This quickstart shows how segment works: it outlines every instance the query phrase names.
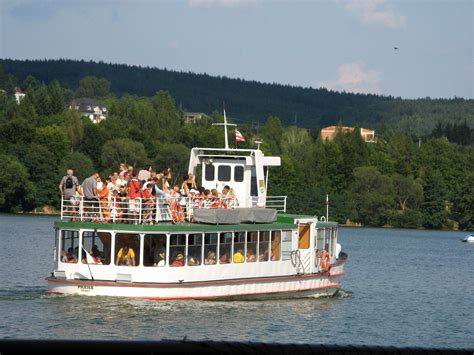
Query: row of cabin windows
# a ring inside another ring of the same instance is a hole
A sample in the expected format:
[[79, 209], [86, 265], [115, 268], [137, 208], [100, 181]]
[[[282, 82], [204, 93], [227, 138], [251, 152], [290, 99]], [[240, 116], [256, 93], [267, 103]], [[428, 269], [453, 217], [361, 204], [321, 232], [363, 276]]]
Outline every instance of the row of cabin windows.
[[[233, 180], [232, 179], [232, 166], [228, 165], [217, 165], [217, 180], [223, 182], [228, 182], [232, 180], [233, 182], [244, 182], [244, 167], [239, 165], [233, 166]], [[214, 165], [205, 165], [205, 181], [215, 181], [215, 171], [216, 169]]]
[[238, 263], [249, 263], [288, 260], [291, 252], [291, 231], [283, 231], [283, 239], [281, 230], [264, 231], [208, 233], [170, 234], [168, 240], [166, 234], [145, 234], [143, 238], [143, 248], [141, 248], [140, 235], [132, 233], [116, 233], [114, 249], [112, 253], [112, 233], [104, 232], [83, 231], [82, 236], [82, 246], [80, 246], [79, 231], [63, 230], [61, 234], [60, 249], [60, 261], [64, 263], [84, 263], [104, 265], [114, 264], [118, 265], [139, 266], [141, 258], [139, 254], [143, 253], [143, 265], [148, 267], [169, 265], [173, 267]]

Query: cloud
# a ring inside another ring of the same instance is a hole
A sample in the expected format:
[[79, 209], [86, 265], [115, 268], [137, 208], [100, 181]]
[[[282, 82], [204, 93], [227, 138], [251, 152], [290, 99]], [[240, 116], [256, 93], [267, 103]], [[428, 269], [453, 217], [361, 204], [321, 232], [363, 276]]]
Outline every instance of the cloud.
[[358, 62], [349, 63], [340, 65], [337, 71], [337, 79], [328, 81], [321, 83], [321, 87], [337, 91], [343, 91], [357, 93], [366, 93], [379, 94], [380, 90], [379, 86], [381, 81], [382, 76], [381, 72], [374, 70], [365, 70], [363, 61], [356, 61]]
[[386, 0], [348, 0], [344, 5], [345, 10], [354, 15], [363, 23], [369, 25], [381, 25], [393, 29], [404, 28], [406, 23], [406, 18], [398, 12], [396, 8], [386, 3]]
[[188, 0], [188, 5], [192, 7], [205, 7], [209, 8], [214, 7], [220, 7], [235, 8], [240, 7], [251, 6], [256, 4], [256, 0]]

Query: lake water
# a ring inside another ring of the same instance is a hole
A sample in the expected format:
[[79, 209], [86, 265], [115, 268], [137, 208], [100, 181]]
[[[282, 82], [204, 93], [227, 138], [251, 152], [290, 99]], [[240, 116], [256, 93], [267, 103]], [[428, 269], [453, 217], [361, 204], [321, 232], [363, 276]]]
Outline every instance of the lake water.
[[349, 261], [346, 265], [346, 275], [342, 278], [343, 292], [332, 298], [275, 301], [237, 302], [183, 301], [164, 302], [106, 297], [62, 296], [45, 295], [47, 285], [45, 279], [52, 271], [53, 225], [55, 218], [47, 217], [0, 215], [0, 267], [2, 278], [0, 293], [0, 339], [13, 339], [150, 340], [176, 339], [242, 341], [369, 345], [408, 347], [474, 348], [474, 243], [461, 243], [462, 232], [403, 230], [398, 229], [340, 228], [339, 238], [345, 252], [349, 253]]

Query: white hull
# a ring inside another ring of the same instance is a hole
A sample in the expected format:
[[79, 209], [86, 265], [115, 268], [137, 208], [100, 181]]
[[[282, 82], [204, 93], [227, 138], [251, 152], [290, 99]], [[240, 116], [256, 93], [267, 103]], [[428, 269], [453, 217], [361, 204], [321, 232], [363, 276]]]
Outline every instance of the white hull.
[[472, 243], [474, 243], [474, 237], [473, 235], [469, 235], [463, 238], [464, 243], [465, 242]]
[[130, 297], [160, 300], [209, 299], [247, 299], [305, 297], [314, 297], [332, 295], [340, 288], [339, 275], [315, 274], [313, 275], [306, 275], [272, 278], [266, 278], [242, 280], [233, 280], [211, 281], [192, 283], [159, 284], [155, 283], [121, 283], [109, 281], [75, 280], [48, 279], [48, 293], [73, 295]]

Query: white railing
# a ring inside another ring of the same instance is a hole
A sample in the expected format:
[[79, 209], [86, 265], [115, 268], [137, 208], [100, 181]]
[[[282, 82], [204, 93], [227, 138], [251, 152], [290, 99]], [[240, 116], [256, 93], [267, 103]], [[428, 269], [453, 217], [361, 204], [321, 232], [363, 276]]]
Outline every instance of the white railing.
[[79, 196], [69, 199], [64, 197], [61, 202], [61, 220], [66, 220], [80, 222], [111, 223], [144, 224], [153, 224], [161, 222], [171, 222], [178, 223], [186, 221], [192, 221], [193, 211], [197, 208], [231, 208], [254, 207], [263, 207], [276, 209], [279, 212], [286, 212], [286, 196], [267, 196], [266, 200], [266, 204], [260, 203], [258, 197], [250, 197], [248, 201], [239, 201], [234, 198], [214, 198], [208, 199], [185, 197], [156, 198], [150, 199], [135, 198], [135, 199], [116, 197], [107, 198], [99, 200], [89, 200], [81, 196]]

